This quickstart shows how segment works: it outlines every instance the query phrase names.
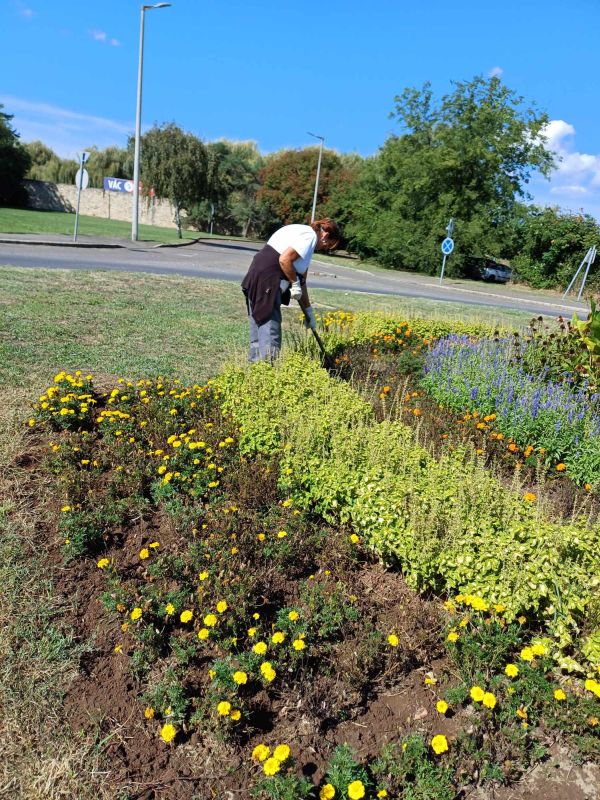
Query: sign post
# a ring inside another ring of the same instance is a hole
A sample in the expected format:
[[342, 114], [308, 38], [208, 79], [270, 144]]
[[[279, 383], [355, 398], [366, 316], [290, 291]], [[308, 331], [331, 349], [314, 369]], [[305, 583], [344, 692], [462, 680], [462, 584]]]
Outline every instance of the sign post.
[[77, 188], [77, 194], [76, 215], [73, 242], [77, 241], [79, 214], [81, 191], [88, 187], [89, 177], [88, 171], [84, 169], [84, 165], [89, 156], [90, 155], [83, 151], [79, 159], [80, 165], [75, 177], [75, 184]]
[[454, 241], [449, 235], [442, 243], [441, 248], [443, 255], [443, 259], [442, 266], [439, 283], [442, 284], [443, 279], [445, 270], [445, 266], [447, 257], [451, 254], [454, 248]]

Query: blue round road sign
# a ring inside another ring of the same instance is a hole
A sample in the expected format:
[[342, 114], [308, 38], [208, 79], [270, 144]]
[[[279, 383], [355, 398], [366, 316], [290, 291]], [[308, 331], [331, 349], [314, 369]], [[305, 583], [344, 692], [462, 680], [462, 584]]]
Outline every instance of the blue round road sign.
[[448, 237], [442, 242], [441, 248], [444, 255], [450, 255], [454, 248], [454, 242], [452, 238]]

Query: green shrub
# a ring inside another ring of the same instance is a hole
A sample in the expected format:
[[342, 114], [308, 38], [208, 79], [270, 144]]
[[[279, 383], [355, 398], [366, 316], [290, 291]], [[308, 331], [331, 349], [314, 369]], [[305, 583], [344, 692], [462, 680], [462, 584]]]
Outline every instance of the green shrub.
[[325, 371], [296, 354], [274, 368], [263, 364], [246, 370], [231, 370], [216, 381], [223, 394], [224, 407], [242, 429], [241, 443], [245, 450], [280, 456], [280, 485], [300, 505], [333, 522], [350, 523], [362, 540], [385, 560], [399, 565], [413, 588], [470, 593], [506, 606], [508, 621], [523, 613], [543, 623], [565, 653], [575, 643], [589, 604], [600, 586], [600, 526], [588, 527], [583, 519], [564, 524], [548, 521], [516, 492], [504, 488], [482, 465], [459, 450], [445, 454], [437, 461], [415, 443], [411, 430], [400, 422], [376, 423], [365, 403], [346, 385], [328, 377]]

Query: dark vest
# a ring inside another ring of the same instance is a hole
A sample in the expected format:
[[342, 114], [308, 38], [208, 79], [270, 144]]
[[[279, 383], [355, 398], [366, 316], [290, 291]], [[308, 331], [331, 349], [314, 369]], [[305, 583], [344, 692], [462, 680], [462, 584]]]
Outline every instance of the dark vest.
[[[270, 317], [277, 301], [280, 296], [280, 281], [287, 278], [281, 269], [279, 262], [280, 254], [267, 243], [255, 256], [241, 285], [247, 302], [248, 308], [252, 310], [252, 316], [258, 326], [264, 324]], [[281, 295], [281, 302], [285, 305], [289, 305], [290, 295], [288, 290]]]

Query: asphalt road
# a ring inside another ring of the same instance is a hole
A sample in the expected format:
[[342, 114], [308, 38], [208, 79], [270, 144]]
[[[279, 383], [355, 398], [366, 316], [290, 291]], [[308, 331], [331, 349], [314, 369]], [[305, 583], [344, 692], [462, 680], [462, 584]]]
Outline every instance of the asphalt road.
[[[32, 268], [105, 270], [178, 275], [241, 282], [254, 253], [260, 246], [255, 244], [212, 240], [179, 247], [151, 248], [147, 245], [131, 243], [127, 246], [115, 248], [77, 247], [62, 245], [52, 246], [23, 243], [0, 243], [0, 265]], [[572, 317], [573, 312], [586, 313], [586, 306], [571, 299], [565, 301], [558, 295], [514, 287], [447, 279], [441, 287], [436, 278], [411, 273], [379, 270], [367, 271], [349, 266], [340, 266], [313, 258], [309, 280], [309, 287], [409, 297], [512, 309], [535, 315], [564, 316]]]

